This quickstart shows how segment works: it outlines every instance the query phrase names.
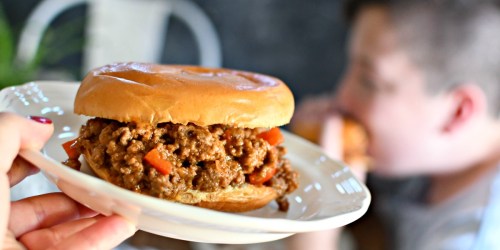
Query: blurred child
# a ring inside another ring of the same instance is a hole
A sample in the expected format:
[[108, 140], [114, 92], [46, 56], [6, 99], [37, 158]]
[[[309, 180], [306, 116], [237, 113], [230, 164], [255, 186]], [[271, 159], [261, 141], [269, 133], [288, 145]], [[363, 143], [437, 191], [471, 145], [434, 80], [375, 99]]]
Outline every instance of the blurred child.
[[[454, 0], [431, 1], [427, 0], [385, 1], [353, 0], [347, 2], [347, 12], [352, 24], [349, 51], [349, 64], [342, 82], [333, 100], [341, 111], [355, 118], [365, 126], [370, 136], [369, 153], [374, 162], [373, 175], [377, 178], [372, 187], [381, 217], [388, 227], [393, 249], [500, 249], [500, 20], [500, 1]], [[335, 234], [330, 232], [319, 232], [315, 234], [299, 235], [292, 239], [295, 249], [300, 247], [331, 249], [335, 246]], [[324, 112], [323, 135], [335, 133], [339, 126], [332, 126], [336, 118]], [[323, 138], [323, 146], [328, 150], [337, 137]], [[399, 180], [389, 186], [379, 178]], [[299, 122], [303, 112], [299, 107], [295, 121]], [[313, 101], [305, 105], [310, 112]]]

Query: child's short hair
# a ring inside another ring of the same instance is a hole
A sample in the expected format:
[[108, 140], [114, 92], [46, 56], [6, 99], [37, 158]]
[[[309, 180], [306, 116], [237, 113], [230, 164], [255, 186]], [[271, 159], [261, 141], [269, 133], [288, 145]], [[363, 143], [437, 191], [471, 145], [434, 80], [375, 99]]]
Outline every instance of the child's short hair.
[[408, 52], [412, 60], [425, 72], [430, 92], [435, 93], [451, 89], [464, 82], [474, 82], [482, 88], [488, 97], [490, 112], [500, 117], [500, 0], [361, 0], [346, 0], [345, 13], [348, 21], [352, 21], [363, 7], [376, 5], [383, 6], [387, 8], [401, 43]]

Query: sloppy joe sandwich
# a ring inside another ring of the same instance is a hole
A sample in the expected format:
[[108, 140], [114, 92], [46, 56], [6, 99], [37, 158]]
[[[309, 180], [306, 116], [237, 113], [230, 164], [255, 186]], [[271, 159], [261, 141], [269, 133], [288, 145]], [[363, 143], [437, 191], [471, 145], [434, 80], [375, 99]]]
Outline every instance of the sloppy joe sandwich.
[[[290, 126], [291, 131], [296, 134], [316, 144], [321, 144], [321, 140], [333, 140], [339, 143], [334, 147], [340, 151], [339, 157], [350, 166], [362, 167], [365, 171], [371, 167], [371, 159], [368, 155], [369, 138], [366, 129], [356, 120], [348, 116], [342, 114], [335, 108], [332, 96], [329, 95], [306, 99], [295, 113]], [[330, 115], [339, 118], [339, 135], [331, 135], [333, 138], [321, 138], [324, 131], [325, 121]]]
[[278, 127], [289, 122], [294, 110], [294, 98], [288, 87], [280, 80], [270, 76], [235, 70], [189, 66], [136, 63], [117, 63], [94, 69], [84, 78], [77, 93], [74, 105], [75, 113], [91, 117], [81, 128], [79, 137], [63, 145], [69, 157], [65, 164], [78, 168], [81, 154], [97, 176], [109, 182], [132, 191], [168, 200], [222, 211], [239, 212], [253, 210], [264, 206], [273, 200], [277, 201], [280, 210], [286, 211], [288, 207], [286, 196], [298, 187], [298, 173], [294, 171], [285, 157], [286, 151], [282, 144], [283, 136]]

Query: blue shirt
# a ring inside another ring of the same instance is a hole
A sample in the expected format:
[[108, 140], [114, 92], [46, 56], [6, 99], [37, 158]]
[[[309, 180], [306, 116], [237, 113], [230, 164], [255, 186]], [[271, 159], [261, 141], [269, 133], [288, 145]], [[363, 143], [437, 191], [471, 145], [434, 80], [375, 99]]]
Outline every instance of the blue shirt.
[[388, 222], [389, 234], [394, 239], [392, 243], [394, 248], [399, 250], [436, 249], [500, 249], [500, 165], [491, 174], [487, 174], [452, 197], [436, 205], [427, 205], [422, 199], [426, 192], [428, 185], [428, 180], [422, 179], [407, 180], [388, 187], [386, 191], [378, 196], [377, 209], [381, 213], [383, 221]]

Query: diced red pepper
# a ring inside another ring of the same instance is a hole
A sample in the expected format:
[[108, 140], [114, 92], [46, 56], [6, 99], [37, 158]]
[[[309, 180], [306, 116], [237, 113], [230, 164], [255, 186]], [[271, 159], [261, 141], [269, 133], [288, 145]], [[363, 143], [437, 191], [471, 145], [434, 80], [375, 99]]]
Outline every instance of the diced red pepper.
[[144, 160], [157, 170], [159, 172], [165, 175], [168, 175], [172, 170], [172, 164], [171, 162], [167, 160], [162, 158], [161, 154], [156, 147], [150, 151], [144, 156]]
[[232, 139], [232, 135], [230, 131], [231, 130], [225, 130], [223, 136], [224, 139], [228, 141]]
[[64, 149], [70, 160], [71, 159], [78, 159], [80, 155], [76, 147], [77, 141], [77, 139], [73, 139], [62, 144], [62, 146]]
[[284, 138], [279, 128], [277, 127], [275, 127], [263, 132], [257, 135], [258, 138], [261, 138], [267, 141], [271, 146], [275, 146], [280, 144], [284, 142]]
[[269, 168], [264, 168], [263, 171], [257, 172], [253, 172], [249, 177], [249, 182], [254, 185], [260, 185], [266, 182], [272, 178], [276, 173], [277, 168], [275, 167], [267, 167]]

